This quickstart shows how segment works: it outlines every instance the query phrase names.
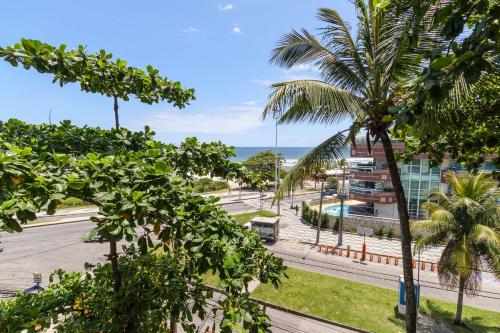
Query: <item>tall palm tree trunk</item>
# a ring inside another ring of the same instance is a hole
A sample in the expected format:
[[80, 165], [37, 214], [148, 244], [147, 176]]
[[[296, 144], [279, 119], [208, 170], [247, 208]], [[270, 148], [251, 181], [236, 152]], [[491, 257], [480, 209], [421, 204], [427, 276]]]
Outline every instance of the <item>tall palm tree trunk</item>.
[[462, 325], [462, 314], [463, 304], [463, 300], [465, 285], [466, 280], [462, 278], [460, 278], [459, 285], [459, 289], [457, 305], [456, 317], [454, 323], [458, 325]]
[[397, 202], [400, 223], [401, 243], [403, 262], [403, 269], [405, 286], [406, 302], [406, 332], [411, 333], [416, 332], [416, 327], [417, 315], [415, 293], [413, 274], [412, 261], [411, 238], [409, 220], [409, 215], [407, 209], [407, 204], [394, 152], [390, 138], [386, 130], [382, 130], [379, 134], [384, 150]]
[[345, 191], [345, 179], [346, 171], [344, 167], [343, 172], [343, 176], [341, 193], [337, 194], [340, 195], [340, 200], [341, 202], [340, 211], [338, 237], [338, 246], [342, 246], [343, 242], [343, 231], [344, 211], [344, 196], [343, 198]]
[[319, 213], [317, 227], [316, 244], [318, 244], [320, 240], [320, 233], [322, 218], [321, 219], [322, 211], [323, 196], [324, 180], [322, 180], [321, 185], [320, 196], [319, 209]]

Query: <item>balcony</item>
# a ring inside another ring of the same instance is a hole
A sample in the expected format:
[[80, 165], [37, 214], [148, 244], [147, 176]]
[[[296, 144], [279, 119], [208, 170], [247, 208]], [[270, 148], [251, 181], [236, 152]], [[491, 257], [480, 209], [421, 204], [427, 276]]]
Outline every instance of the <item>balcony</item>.
[[388, 169], [381, 169], [377, 170], [377, 169], [369, 171], [363, 171], [358, 169], [351, 173], [351, 178], [356, 180], [367, 181], [390, 181], [391, 179], [390, 174]]
[[362, 190], [358, 188], [355, 189], [351, 188], [349, 195], [349, 199], [357, 200], [369, 203], [385, 203], [389, 204], [392, 203], [396, 203], [396, 197], [394, 191], [369, 190], [371, 189]]
[[[385, 160], [385, 155], [383, 146], [379, 143], [371, 146], [371, 154], [368, 153], [368, 147], [366, 143], [360, 143], [355, 145], [357, 147], [351, 146], [351, 157], [370, 158], [376, 158], [380, 159]], [[405, 148], [404, 143], [394, 143], [392, 144], [394, 152], [404, 152]]]

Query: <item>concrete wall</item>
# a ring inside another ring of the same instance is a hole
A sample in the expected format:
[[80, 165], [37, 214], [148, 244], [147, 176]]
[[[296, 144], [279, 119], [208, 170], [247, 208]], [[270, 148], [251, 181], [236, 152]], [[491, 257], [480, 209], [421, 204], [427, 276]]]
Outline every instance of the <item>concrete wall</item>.
[[391, 218], [396, 219], [400, 218], [397, 210], [397, 205], [396, 203], [390, 204], [386, 204], [374, 203], [374, 212], [378, 210], [378, 217]]

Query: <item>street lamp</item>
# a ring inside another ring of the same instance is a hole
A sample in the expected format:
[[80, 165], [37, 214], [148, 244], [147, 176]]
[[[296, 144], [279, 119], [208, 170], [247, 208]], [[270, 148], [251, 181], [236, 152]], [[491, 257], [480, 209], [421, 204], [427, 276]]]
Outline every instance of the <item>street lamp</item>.
[[[280, 179], [280, 159], [278, 153], [278, 119], [276, 116], [275, 121], [275, 152], [276, 156], [275, 175], [275, 195], [277, 195], [279, 187]], [[277, 215], [280, 216], [280, 208], [281, 202], [280, 204], [280, 200], [278, 197], [277, 204]]]

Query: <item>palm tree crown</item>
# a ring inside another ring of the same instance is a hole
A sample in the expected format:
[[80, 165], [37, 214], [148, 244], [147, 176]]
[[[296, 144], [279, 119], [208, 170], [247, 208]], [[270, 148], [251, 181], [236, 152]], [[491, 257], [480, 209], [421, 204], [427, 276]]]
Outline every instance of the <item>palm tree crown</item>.
[[497, 230], [500, 226], [500, 207], [496, 204], [497, 188], [495, 182], [491, 181], [486, 174], [473, 175], [449, 173], [446, 179], [454, 191], [450, 197], [440, 192], [430, 194], [438, 201], [429, 201], [423, 205], [427, 212], [428, 220], [422, 221], [417, 221], [412, 224], [412, 231], [417, 232], [423, 235], [416, 243], [415, 250], [438, 246], [445, 245], [438, 266], [438, 276], [441, 283], [445, 286], [459, 289], [459, 298], [457, 304], [457, 312], [455, 322], [460, 325], [463, 300], [463, 293], [474, 295], [478, 291], [481, 281], [481, 272], [485, 270], [492, 271], [500, 280], [500, 234]]
[[422, 249], [446, 244], [439, 263], [438, 276], [444, 285], [458, 287], [460, 278], [465, 279], [465, 293], [475, 294], [481, 280], [480, 274], [482, 270], [492, 270], [500, 279], [500, 234], [497, 230], [500, 225], [500, 208], [496, 204], [496, 184], [488, 178], [487, 174], [471, 175], [450, 173], [446, 178], [453, 190], [453, 194], [449, 197], [440, 192], [430, 194], [438, 201], [429, 201], [422, 206], [427, 210], [428, 220], [413, 222], [412, 231], [423, 233], [423, 237], [416, 242], [415, 249]]

